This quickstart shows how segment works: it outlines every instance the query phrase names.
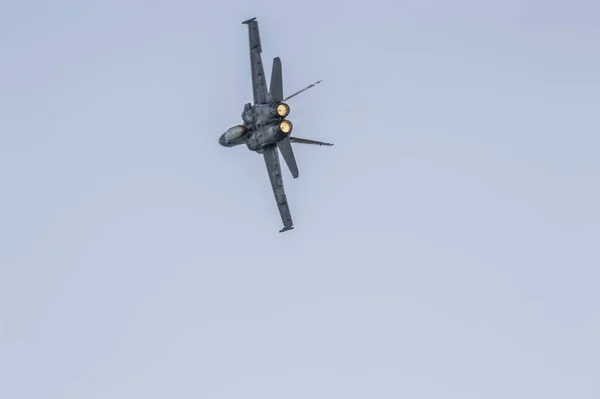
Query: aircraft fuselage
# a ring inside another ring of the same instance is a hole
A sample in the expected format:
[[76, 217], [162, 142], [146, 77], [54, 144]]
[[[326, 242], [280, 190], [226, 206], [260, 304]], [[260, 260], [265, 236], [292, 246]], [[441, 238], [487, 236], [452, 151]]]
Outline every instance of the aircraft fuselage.
[[249, 150], [261, 153], [265, 147], [275, 144], [290, 135], [293, 125], [285, 117], [288, 115], [290, 110], [288, 105], [280, 101], [276, 101], [268, 103], [251, 105], [250, 103], [246, 104], [242, 113], [242, 119], [244, 123], [240, 125], [233, 126], [220, 136], [219, 143], [223, 146], [228, 147], [232, 147], [237, 145], [246, 144]]

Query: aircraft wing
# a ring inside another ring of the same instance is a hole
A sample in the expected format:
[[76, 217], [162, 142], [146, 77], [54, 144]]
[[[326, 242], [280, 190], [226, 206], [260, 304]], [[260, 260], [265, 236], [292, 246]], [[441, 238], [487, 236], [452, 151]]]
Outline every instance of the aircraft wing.
[[283, 181], [278, 151], [276, 144], [265, 148], [263, 154], [274, 194], [279, 210], [283, 224], [283, 228], [279, 231], [282, 232], [293, 229], [293, 224], [283, 185]]
[[256, 18], [251, 18], [241, 23], [248, 25], [249, 33], [249, 45], [251, 65], [252, 86], [254, 99], [254, 104], [263, 104], [268, 102], [268, 93], [261, 55], [262, 50], [258, 25]]

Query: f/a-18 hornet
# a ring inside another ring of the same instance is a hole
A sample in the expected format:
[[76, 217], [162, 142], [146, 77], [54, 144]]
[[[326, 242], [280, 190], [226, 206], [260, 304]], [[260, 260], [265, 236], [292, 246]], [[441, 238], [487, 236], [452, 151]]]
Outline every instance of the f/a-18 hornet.
[[334, 144], [294, 137], [290, 136], [294, 125], [286, 118], [290, 112], [290, 106], [284, 102], [321, 82], [321, 80], [285, 98], [283, 94], [282, 65], [279, 57], [274, 58], [269, 88], [267, 90], [261, 55], [261, 42], [256, 18], [251, 18], [241, 23], [248, 25], [252, 83], [254, 104], [246, 103], [241, 116], [244, 123], [230, 128], [220, 136], [219, 142], [222, 146], [229, 147], [245, 144], [251, 150], [263, 155], [269, 175], [272, 187], [284, 227], [279, 232], [285, 232], [294, 228], [283, 185], [280, 162], [278, 153], [280, 152], [294, 178], [298, 177], [299, 173], [291, 143], [313, 144], [330, 146]]

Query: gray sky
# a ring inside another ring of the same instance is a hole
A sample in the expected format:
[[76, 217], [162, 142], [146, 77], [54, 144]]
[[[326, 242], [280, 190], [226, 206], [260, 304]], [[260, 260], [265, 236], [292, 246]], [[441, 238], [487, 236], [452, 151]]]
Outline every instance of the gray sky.
[[[600, 7], [592, 1], [376, 1], [339, 3], [315, 1], [204, 2], [163, 0], [29, 2], [4, 0], [0, 4], [0, 184], [0, 397], [9, 399], [254, 398], [499, 398], [600, 398], [600, 253], [599, 175]], [[220, 148], [217, 136], [239, 122], [243, 104], [251, 99], [247, 28], [240, 21], [258, 16], [267, 72], [275, 55], [282, 58], [286, 94], [322, 78], [325, 82], [289, 102], [296, 136], [334, 142], [334, 147], [295, 146], [301, 177], [295, 180], [283, 172], [296, 230], [279, 235], [280, 221], [262, 157], [243, 148]]]

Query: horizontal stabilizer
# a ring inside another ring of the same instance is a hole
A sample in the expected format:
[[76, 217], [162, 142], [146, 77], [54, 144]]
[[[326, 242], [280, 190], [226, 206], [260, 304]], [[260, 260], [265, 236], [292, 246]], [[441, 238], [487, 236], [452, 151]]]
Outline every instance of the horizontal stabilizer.
[[311, 140], [294, 137], [290, 137], [290, 141], [293, 143], [310, 144], [323, 146], [333, 146], [333, 144], [331, 143], [324, 142]]
[[282, 100], [285, 101], [286, 101], [296, 96], [313, 87], [322, 82], [322, 80], [320, 80], [308, 86], [303, 89], [298, 91], [287, 97]]

